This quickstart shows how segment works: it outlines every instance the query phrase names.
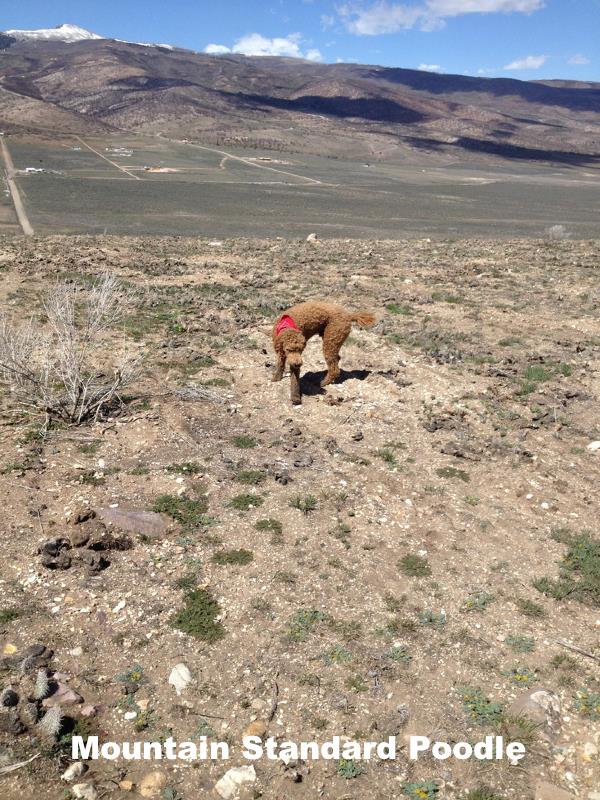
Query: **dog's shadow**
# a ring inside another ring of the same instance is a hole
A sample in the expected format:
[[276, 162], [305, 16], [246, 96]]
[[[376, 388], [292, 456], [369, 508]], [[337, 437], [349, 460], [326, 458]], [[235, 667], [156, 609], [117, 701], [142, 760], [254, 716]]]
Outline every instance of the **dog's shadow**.
[[[321, 395], [326, 394], [326, 388], [321, 387], [321, 381], [325, 378], [326, 370], [316, 372], [310, 371], [302, 375], [300, 381], [301, 391], [303, 395], [311, 396], [312, 395]], [[341, 370], [340, 375], [334, 385], [343, 383], [349, 379], [364, 380], [371, 374], [371, 370], [366, 370]]]

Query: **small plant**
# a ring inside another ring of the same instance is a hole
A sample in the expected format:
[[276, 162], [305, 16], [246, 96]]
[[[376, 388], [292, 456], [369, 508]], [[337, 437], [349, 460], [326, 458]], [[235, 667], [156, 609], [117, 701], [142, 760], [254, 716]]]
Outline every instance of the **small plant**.
[[253, 508], [259, 507], [264, 502], [263, 498], [258, 495], [248, 494], [242, 494], [234, 496], [229, 502], [228, 505], [233, 508], [242, 511], [247, 511]]
[[327, 615], [315, 609], [300, 609], [292, 618], [288, 632], [288, 638], [293, 641], [303, 641], [307, 638], [314, 627], [319, 623], [327, 621]]
[[412, 657], [408, 651], [407, 647], [404, 645], [399, 645], [392, 647], [388, 654], [391, 659], [397, 662], [405, 663], [409, 663], [412, 661]]
[[440, 477], [448, 479], [455, 479], [460, 480], [464, 482], [470, 482], [470, 475], [465, 471], [451, 466], [447, 466], [436, 469], [436, 474]]
[[235, 446], [241, 449], [248, 449], [256, 447], [257, 443], [253, 437], [246, 435], [237, 435], [233, 437], [232, 442]]
[[470, 720], [475, 722], [480, 725], [490, 725], [496, 723], [500, 720], [502, 712], [502, 708], [500, 704], [489, 701], [478, 687], [464, 686], [457, 690], [462, 700], [464, 708]]
[[471, 594], [465, 602], [463, 607], [465, 611], [483, 611], [494, 601], [494, 596], [486, 591], [480, 591]]
[[239, 470], [235, 477], [238, 482], [247, 485], [257, 485], [263, 482], [266, 476], [265, 472], [261, 470]]
[[411, 800], [435, 800], [437, 797], [440, 789], [434, 780], [429, 780], [424, 782], [404, 782], [401, 787], [403, 794]]
[[253, 561], [253, 553], [245, 549], [238, 549], [236, 550], [225, 550], [219, 551], [213, 554], [212, 559], [213, 562], [219, 565], [246, 565]]
[[172, 495], [165, 494], [157, 497], [152, 507], [153, 511], [166, 514], [184, 526], [189, 528], [207, 524], [207, 518], [205, 514], [208, 508], [208, 502], [207, 498], [203, 496], [198, 499], [193, 499]]
[[337, 774], [346, 779], [353, 779], [364, 773], [366, 771], [364, 766], [356, 763], [353, 759], [347, 759], [341, 758], [337, 763], [336, 768]]
[[574, 703], [574, 707], [577, 712], [590, 719], [595, 720], [600, 720], [600, 692], [594, 692], [586, 687], [576, 692]]
[[515, 653], [527, 653], [533, 651], [535, 647], [535, 641], [533, 637], [521, 635], [514, 635], [510, 634], [504, 641]]
[[174, 464], [167, 466], [166, 470], [170, 473], [177, 474], [186, 474], [195, 475], [203, 472], [202, 466], [196, 462], [186, 462], [181, 464]]
[[541, 578], [533, 582], [534, 587], [544, 594], [559, 600], [569, 597], [588, 605], [595, 607], [600, 607], [600, 540], [594, 539], [586, 534], [571, 538], [568, 550], [560, 565], [560, 573], [558, 579]]
[[544, 616], [545, 612], [543, 607], [535, 602], [525, 598], [517, 598], [515, 602], [520, 612], [526, 616], [537, 618]]
[[389, 612], [395, 613], [399, 611], [402, 607], [402, 603], [395, 596], [388, 592], [383, 598], [385, 607]]
[[398, 561], [398, 569], [404, 574], [411, 577], [426, 577], [432, 574], [431, 568], [427, 559], [415, 554], [408, 554]]
[[274, 519], [269, 518], [258, 520], [255, 524], [255, 528], [260, 531], [270, 531], [276, 533], [282, 533], [283, 527], [281, 521]]
[[292, 585], [296, 584], [297, 580], [297, 575], [289, 571], [283, 570], [279, 570], [274, 573], [273, 580], [286, 585]]
[[143, 669], [140, 664], [136, 664], [131, 668], [116, 676], [116, 679], [121, 682], [128, 684], [141, 685], [147, 682]]
[[466, 800], [505, 800], [505, 798], [497, 794], [495, 791], [484, 786], [471, 790], [465, 799]]
[[290, 503], [291, 507], [301, 511], [305, 515], [307, 516], [317, 508], [317, 498], [310, 494], [305, 496], [297, 495], [291, 498]]
[[438, 612], [428, 609], [418, 614], [419, 623], [424, 626], [430, 626], [439, 630], [443, 629], [446, 624], [446, 616], [444, 612]]
[[375, 453], [375, 455], [382, 459], [390, 468], [394, 468], [398, 466], [398, 462], [396, 456], [390, 449], [386, 448], [379, 448]]
[[219, 605], [207, 589], [197, 589], [186, 593], [185, 598], [185, 606], [173, 615], [171, 619], [171, 625], [189, 635], [211, 643], [216, 641], [224, 636], [224, 628], [218, 619], [220, 612]]
[[341, 645], [336, 645], [325, 653], [324, 657], [326, 664], [341, 664], [346, 663], [352, 660], [352, 654]]
[[353, 675], [355, 676], [350, 676], [345, 680], [344, 684], [346, 688], [357, 693], [361, 693], [368, 690], [368, 686], [360, 675]]
[[537, 680], [537, 673], [524, 666], [516, 666], [503, 674], [510, 678], [514, 682], [521, 685], [529, 685]]
[[396, 315], [403, 315], [408, 316], [414, 313], [411, 308], [407, 305], [402, 305], [395, 303], [391, 303], [386, 306], [386, 310], [390, 313]]
[[20, 617], [20, 611], [16, 609], [2, 609], [0, 612], [0, 626], [8, 623], [15, 620]]

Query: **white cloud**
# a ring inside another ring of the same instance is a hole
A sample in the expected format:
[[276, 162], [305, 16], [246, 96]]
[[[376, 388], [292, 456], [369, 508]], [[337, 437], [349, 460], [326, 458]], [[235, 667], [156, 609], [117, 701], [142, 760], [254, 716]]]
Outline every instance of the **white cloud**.
[[215, 44], [211, 44], [206, 45], [204, 52], [208, 54], [219, 55], [225, 54], [231, 52], [230, 48], [223, 45]]
[[397, 32], [404, 29], [411, 29], [418, 25], [423, 30], [434, 30], [444, 26], [446, 18], [477, 13], [481, 14], [500, 13], [531, 13], [544, 7], [544, 0], [425, 0], [419, 4], [392, 3], [387, 0], [378, 0], [370, 5], [357, 2], [344, 3], [336, 9], [346, 28], [349, 32], [359, 35], [375, 35]]
[[543, 55], [538, 56], [528, 56], [521, 59], [518, 59], [504, 66], [503, 70], [524, 70], [539, 69], [547, 60], [547, 56]]
[[441, 71], [441, 66], [436, 64], [429, 64], [421, 63], [417, 68], [418, 70], [423, 71], [436, 72]]
[[302, 41], [301, 35], [297, 33], [290, 34], [286, 37], [267, 38], [258, 33], [251, 33], [242, 37], [230, 48], [224, 45], [216, 44], [208, 44], [203, 52], [218, 55], [229, 53], [236, 53], [251, 56], [276, 56], [305, 59], [313, 61], [320, 61], [323, 57], [318, 49], [312, 48], [303, 54], [300, 46]]
[[582, 54], [576, 54], [570, 58], [569, 57], [568, 63], [574, 65], [586, 65], [591, 63], [590, 59]]

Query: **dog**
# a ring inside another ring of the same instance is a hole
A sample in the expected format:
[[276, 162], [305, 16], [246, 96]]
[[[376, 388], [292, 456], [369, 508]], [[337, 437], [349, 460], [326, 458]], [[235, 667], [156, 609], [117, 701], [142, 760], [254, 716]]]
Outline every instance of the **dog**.
[[376, 316], [367, 312], [351, 312], [341, 306], [321, 301], [308, 301], [290, 307], [280, 315], [273, 328], [273, 344], [277, 359], [272, 381], [281, 381], [287, 360], [290, 370], [291, 400], [294, 405], [301, 404], [300, 371], [302, 364], [302, 354], [309, 339], [317, 334], [323, 338], [323, 352], [327, 367], [327, 372], [320, 386], [330, 385], [340, 377], [339, 356], [340, 349], [350, 333], [353, 323], [357, 323], [360, 327], [368, 327], [374, 324]]

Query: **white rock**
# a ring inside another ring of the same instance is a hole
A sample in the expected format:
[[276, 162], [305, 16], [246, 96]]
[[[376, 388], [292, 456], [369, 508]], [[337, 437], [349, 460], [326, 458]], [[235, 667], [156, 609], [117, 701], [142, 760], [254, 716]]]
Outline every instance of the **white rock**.
[[307, 242], [314, 242], [318, 240], [318, 238], [317, 234], [313, 232], [308, 235], [306, 239]]
[[73, 785], [70, 791], [77, 800], [97, 800], [98, 796], [97, 792], [93, 784], [89, 783], [82, 783]]
[[593, 742], [589, 741], [584, 744], [583, 751], [583, 756], [585, 760], [590, 760], [598, 755], [598, 748]]
[[68, 651], [70, 656], [78, 657], [82, 655], [83, 655], [83, 649], [80, 645]]
[[600, 450], [600, 440], [597, 440], [593, 441], [588, 444], [586, 449], [590, 451], [591, 452], [595, 452], [599, 450]]
[[68, 782], [70, 782], [79, 777], [86, 771], [87, 767], [83, 762], [77, 761], [70, 765], [61, 776], [61, 780]]
[[178, 696], [185, 690], [192, 680], [192, 676], [187, 666], [183, 663], [179, 663], [173, 667], [169, 676], [168, 683], [174, 686], [175, 689]]
[[245, 784], [253, 783], [256, 779], [256, 774], [253, 766], [242, 766], [244, 767], [233, 768], [227, 771], [223, 777], [216, 783], [215, 790], [223, 800], [228, 800], [235, 796], [239, 787]]
[[126, 712], [124, 715], [124, 719], [128, 720], [132, 720], [136, 718], [137, 716], [137, 712], [133, 711], [129, 711], [131, 712]]

